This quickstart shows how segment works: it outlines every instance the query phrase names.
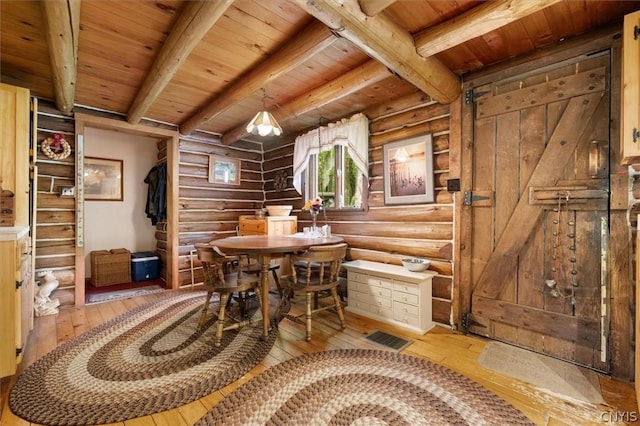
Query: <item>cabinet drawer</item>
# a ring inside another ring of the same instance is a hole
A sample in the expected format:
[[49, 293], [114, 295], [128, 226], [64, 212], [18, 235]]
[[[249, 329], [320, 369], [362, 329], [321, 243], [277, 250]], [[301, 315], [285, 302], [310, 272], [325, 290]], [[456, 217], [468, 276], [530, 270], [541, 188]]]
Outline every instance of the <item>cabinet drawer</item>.
[[350, 281], [354, 281], [364, 283], [368, 282], [367, 281], [368, 275], [366, 274], [361, 273], [352, 271], [348, 271], [348, 280]]
[[389, 279], [370, 275], [367, 281], [370, 286], [380, 287], [390, 289], [394, 288], [393, 287], [393, 282]]
[[349, 306], [350, 306], [361, 311], [365, 311], [365, 312], [370, 310], [370, 304], [368, 303], [357, 300], [353, 301], [349, 300]]
[[394, 313], [398, 314], [407, 315], [418, 317], [419, 313], [419, 307], [415, 305], [407, 304], [398, 302], [394, 302], [393, 306], [394, 310]]
[[353, 300], [366, 303], [370, 303], [371, 297], [369, 294], [366, 294], [359, 291], [351, 291], [348, 296], [352, 300]]
[[396, 280], [394, 282], [394, 290], [401, 291], [399, 292], [409, 293], [417, 295], [419, 294], [419, 288], [418, 286], [414, 284]]
[[388, 289], [389, 288], [373, 287], [369, 287], [369, 293], [374, 296], [377, 297], [385, 298], [390, 299], [392, 298], [392, 290]]
[[355, 290], [367, 294], [371, 294], [370, 290], [370, 286], [366, 283], [356, 282], [353, 283]]
[[419, 322], [418, 307], [395, 302], [393, 309], [393, 319], [402, 323], [405, 323], [414, 326], [419, 326]]
[[373, 312], [372, 313], [385, 318], [393, 318], [393, 309], [380, 306], [373, 305], [369, 305], [369, 312]]
[[369, 296], [369, 303], [376, 306], [380, 307], [391, 308], [392, 306], [392, 300], [389, 298], [378, 296]]
[[414, 294], [401, 292], [397, 291], [394, 291], [393, 296], [393, 300], [396, 301], [405, 303], [413, 305], [418, 305], [419, 300], [418, 295]]
[[264, 222], [260, 223], [255, 221], [248, 221], [246, 222], [241, 222], [239, 226], [239, 230], [241, 235], [256, 235], [265, 234], [266, 230]]

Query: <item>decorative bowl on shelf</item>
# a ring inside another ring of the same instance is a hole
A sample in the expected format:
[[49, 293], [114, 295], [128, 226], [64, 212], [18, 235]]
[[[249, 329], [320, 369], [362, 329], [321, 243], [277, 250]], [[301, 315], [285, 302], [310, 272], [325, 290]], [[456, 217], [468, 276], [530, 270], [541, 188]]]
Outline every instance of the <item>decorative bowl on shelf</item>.
[[430, 261], [425, 259], [417, 258], [406, 258], [402, 259], [402, 263], [405, 268], [410, 271], [415, 272], [420, 272], [425, 270], [430, 266]]
[[266, 206], [269, 216], [289, 216], [292, 210], [293, 206], [291, 205], [273, 205], [271, 206]]

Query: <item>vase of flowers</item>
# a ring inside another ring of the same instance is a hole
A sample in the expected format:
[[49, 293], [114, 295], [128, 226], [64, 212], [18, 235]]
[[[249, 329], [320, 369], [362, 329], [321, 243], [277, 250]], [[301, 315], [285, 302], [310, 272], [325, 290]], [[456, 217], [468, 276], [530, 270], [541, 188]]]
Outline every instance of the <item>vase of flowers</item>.
[[318, 213], [322, 210], [322, 205], [323, 201], [321, 197], [316, 197], [315, 199], [307, 201], [304, 206], [302, 210], [307, 210], [310, 212], [312, 219], [312, 225], [311, 230], [314, 234], [319, 232], [316, 224], [317, 220]]

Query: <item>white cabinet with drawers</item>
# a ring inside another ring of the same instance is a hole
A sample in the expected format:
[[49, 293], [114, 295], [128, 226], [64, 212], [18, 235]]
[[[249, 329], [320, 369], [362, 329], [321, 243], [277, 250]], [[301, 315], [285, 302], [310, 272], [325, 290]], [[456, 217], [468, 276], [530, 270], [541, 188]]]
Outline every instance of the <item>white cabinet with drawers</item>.
[[412, 331], [423, 334], [433, 327], [432, 316], [432, 278], [436, 273], [428, 270], [423, 272], [411, 272], [400, 266], [360, 260], [343, 263], [348, 275], [348, 302], [347, 311], [406, 328]]

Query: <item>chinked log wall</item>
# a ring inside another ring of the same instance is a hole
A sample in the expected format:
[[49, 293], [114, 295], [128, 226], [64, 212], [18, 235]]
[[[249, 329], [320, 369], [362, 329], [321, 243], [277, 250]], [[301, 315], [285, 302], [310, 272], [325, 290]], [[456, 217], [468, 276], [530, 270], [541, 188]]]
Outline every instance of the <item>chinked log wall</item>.
[[[75, 197], [60, 197], [61, 187], [75, 187], [75, 124], [73, 118], [62, 114], [51, 104], [41, 100], [38, 104], [37, 125], [37, 157], [36, 162], [38, 173], [36, 204], [36, 231], [35, 258], [36, 280], [40, 271], [52, 270], [59, 282], [59, 288], [54, 295], [63, 304], [74, 304], [75, 260], [75, 241], [76, 237], [75, 214]], [[53, 160], [44, 155], [39, 147], [43, 140], [56, 134], [62, 134], [71, 147], [71, 155], [65, 159]]]
[[[264, 199], [262, 168], [262, 146], [257, 143], [241, 141], [231, 146], [222, 145], [219, 139], [213, 139], [209, 136], [195, 136], [181, 137], [179, 147], [179, 280], [181, 286], [202, 282], [202, 272], [199, 263], [191, 253], [196, 243], [204, 243], [235, 234], [239, 215], [254, 214], [255, 210], [262, 207]], [[208, 181], [209, 155], [241, 160], [240, 185], [215, 184]], [[194, 263], [193, 277], [191, 265], [193, 259]]]
[[[449, 106], [436, 103], [425, 94], [417, 93], [388, 103], [376, 109], [364, 111], [370, 120], [369, 167], [369, 182], [368, 211], [361, 213], [329, 211], [327, 217], [334, 234], [342, 236], [349, 245], [348, 258], [399, 264], [401, 258], [409, 256], [423, 257], [433, 261], [430, 268], [438, 273], [433, 282], [433, 319], [442, 324], [450, 325], [453, 272], [453, 197], [446, 189], [446, 182], [449, 176], [449, 137], [450, 121]], [[425, 134], [433, 134], [433, 147], [434, 181], [436, 192], [436, 202], [432, 204], [385, 206], [384, 201], [383, 160], [383, 144]], [[304, 203], [293, 187], [292, 173], [293, 142], [285, 146], [265, 152], [264, 171], [266, 204], [293, 204], [300, 228], [310, 224], [310, 216], [300, 209]], [[286, 190], [276, 190], [274, 184], [276, 174], [283, 169], [289, 177]]]
[[[365, 113], [370, 119], [370, 159], [368, 211], [364, 213], [328, 212], [327, 217], [335, 234], [343, 236], [350, 247], [348, 258], [399, 264], [402, 257], [417, 256], [431, 259], [433, 270], [438, 273], [433, 282], [433, 317], [439, 323], [450, 324], [453, 269], [452, 249], [453, 239], [453, 212], [452, 195], [446, 191], [446, 181], [449, 175], [449, 106], [437, 104], [424, 94], [416, 93]], [[191, 252], [196, 244], [235, 234], [239, 215], [250, 214], [265, 204], [293, 204], [301, 228], [310, 222], [308, 215], [300, 211], [304, 201], [293, 188], [292, 179], [293, 140], [287, 145], [263, 153], [260, 144], [243, 141], [230, 146], [222, 145], [219, 140], [207, 134], [180, 138], [179, 155], [179, 285], [183, 286], [203, 281], [198, 263], [192, 276]], [[74, 186], [75, 139], [73, 119], [59, 113], [55, 108], [40, 104], [38, 141], [54, 133], [63, 133], [72, 147], [72, 155], [64, 160], [50, 160], [38, 153], [39, 180], [37, 206], [38, 219], [36, 253], [37, 270], [53, 269], [66, 292], [57, 291], [55, 296], [73, 304], [75, 225], [75, 198], [60, 198], [60, 186]], [[434, 174], [437, 201], [433, 204], [384, 206], [383, 177], [383, 144], [428, 133], [433, 134]], [[213, 184], [208, 181], [209, 154], [241, 160], [241, 182], [240, 186]], [[159, 226], [156, 235], [162, 264], [166, 265], [166, 230]], [[274, 189], [275, 174], [283, 169], [288, 177], [286, 190]], [[163, 158], [162, 145], [158, 155]]]
[[[50, 101], [39, 100], [38, 104], [36, 162], [38, 173], [36, 203], [36, 227], [35, 262], [36, 274], [45, 270], [52, 270], [59, 282], [59, 287], [52, 296], [59, 299], [62, 305], [71, 305], [75, 304], [76, 256], [76, 197], [60, 197], [61, 187], [75, 187], [76, 159], [75, 117], [61, 113]], [[62, 134], [71, 147], [71, 153], [69, 157], [59, 160], [50, 159], [41, 152], [40, 145], [45, 138], [53, 136], [55, 134]], [[156, 250], [161, 257], [163, 269], [161, 275], [166, 278], [166, 225], [159, 222], [156, 236], [158, 241]], [[93, 111], [86, 111], [81, 108], [75, 108], [73, 112], [82, 112], [88, 115], [97, 115], [122, 122], [122, 116], [108, 113], [97, 113]], [[166, 142], [161, 142], [158, 151], [158, 162], [166, 161]]]

